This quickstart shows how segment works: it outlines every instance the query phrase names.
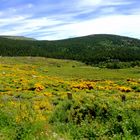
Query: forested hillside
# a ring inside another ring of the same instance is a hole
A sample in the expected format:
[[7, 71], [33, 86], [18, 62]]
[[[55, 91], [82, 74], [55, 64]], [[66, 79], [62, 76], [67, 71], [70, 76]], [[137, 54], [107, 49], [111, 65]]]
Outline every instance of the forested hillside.
[[69, 39], [53, 41], [45, 41], [29, 40], [11, 39], [3, 37], [0, 37], [0, 55], [3, 56], [39, 56], [55, 58], [69, 59], [78, 60], [91, 64], [97, 64], [101, 62], [119, 61], [124, 62], [135, 61], [140, 60], [140, 40], [131, 38], [114, 35], [108, 35], [103, 34], [99, 35], [93, 35], [82, 37], [73, 38]]

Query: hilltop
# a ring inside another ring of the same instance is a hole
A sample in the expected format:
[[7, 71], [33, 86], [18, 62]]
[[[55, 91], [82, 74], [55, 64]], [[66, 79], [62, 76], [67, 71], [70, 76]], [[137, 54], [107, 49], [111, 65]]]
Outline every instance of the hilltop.
[[21, 36], [13, 36], [1, 35], [0, 37], [3, 38], [11, 39], [16, 40], [34, 40], [36, 39], [32, 38]]
[[42, 40], [42, 41], [26, 39], [16, 39], [12, 37], [0, 37], [0, 55], [3, 56], [38, 56], [54, 58], [65, 59], [69, 59], [76, 60], [84, 62], [88, 64], [98, 64], [104, 62], [122, 62], [139, 61], [140, 59], [140, 40], [128, 37], [121, 36], [115, 35], [100, 34], [96, 35], [92, 35], [86, 36], [67, 39], [61, 40], [50, 41]]

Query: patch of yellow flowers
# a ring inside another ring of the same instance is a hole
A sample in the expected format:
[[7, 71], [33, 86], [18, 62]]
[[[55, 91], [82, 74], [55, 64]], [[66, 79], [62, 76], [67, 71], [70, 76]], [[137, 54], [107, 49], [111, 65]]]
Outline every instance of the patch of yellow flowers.
[[40, 83], [36, 83], [35, 86], [36, 91], [38, 91], [38, 92], [43, 90], [44, 89], [46, 88], [41, 84]]

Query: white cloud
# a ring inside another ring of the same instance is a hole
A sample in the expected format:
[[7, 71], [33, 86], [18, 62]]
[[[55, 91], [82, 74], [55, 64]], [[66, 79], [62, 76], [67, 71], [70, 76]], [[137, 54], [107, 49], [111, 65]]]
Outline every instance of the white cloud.
[[79, 0], [79, 2], [78, 2], [80, 6], [96, 6], [104, 2], [102, 1], [104, 0]]
[[56, 31], [56, 35], [55, 36], [53, 35], [41, 37], [38, 39], [60, 39], [65, 38], [68, 36], [82, 36], [92, 34], [117, 34], [127, 36], [136, 37], [140, 38], [140, 16], [134, 15], [129, 16], [125, 15], [114, 15], [112, 16], [108, 16], [99, 18], [77, 23], [66, 25], [59, 27], [58, 27], [51, 29], [47, 30], [50, 31]]
[[31, 19], [27, 17], [29, 16], [20, 16], [12, 17], [9, 21], [9, 18], [0, 19], [0, 28], [2, 28], [2, 26], [9, 25], [16, 23], [17, 25], [10, 29], [1, 31], [2, 35], [25, 35], [31, 33], [35, 34], [35, 36], [39, 36], [36, 38], [41, 39], [54, 40], [77, 36], [82, 36], [92, 34], [116, 34], [128, 36], [136, 37], [140, 38], [140, 16], [138, 15], [112, 15], [108, 16], [109, 15], [106, 16], [93, 19], [89, 19], [81, 22], [77, 21], [65, 24], [65, 19], [57, 20], [49, 18], [39, 18]]
[[31, 8], [35, 6], [34, 5], [30, 3], [28, 5], [27, 3], [27, 8]]
[[[26, 35], [30, 34], [30, 37], [37, 37], [37, 39], [48, 39], [46, 40], [60, 39], [77, 36], [82, 36], [92, 34], [116, 34], [135, 37], [140, 38], [140, 12], [139, 8], [133, 8], [128, 10], [130, 14], [125, 15], [120, 11], [116, 13], [116, 6], [118, 6], [132, 3], [132, 1], [120, 0], [105, 0], [107, 1], [101, 0], [75, 0], [73, 4], [69, 5], [69, 3], [62, 3], [58, 5], [47, 4], [37, 5], [30, 3], [25, 4], [21, 7], [17, 8], [12, 7], [2, 11], [0, 11], [0, 31], [2, 35]], [[82, 15], [90, 17], [84, 19]], [[26, 14], [22, 13], [25, 8]], [[32, 7], [35, 12], [32, 13]], [[60, 11], [57, 12], [59, 6]], [[39, 14], [43, 12], [43, 16]], [[57, 9], [55, 12], [55, 8]], [[28, 14], [28, 10], [30, 11]], [[61, 11], [62, 7], [62, 13]]]
[[18, 15], [13, 17], [11, 16], [6, 18], [4, 17], [5, 18], [0, 18], [0, 27], [2, 27], [8, 25], [10, 26], [12, 24], [16, 24], [20, 23], [25, 20], [26, 20], [26, 18], [30, 17], [27, 15], [22, 16]]
[[2, 14], [4, 13], [0, 11], [0, 16], [4, 15]]
[[80, 7], [94, 7], [92, 8], [103, 6], [114, 6], [127, 4], [131, 4], [133, 2], [131, 1], [117, 0], [105, 0], [107, 1], [103, 0], [78, 0], [77, 6]]
[[2, 32], [2, 35], [16, 35], [20, 34], [20, 35], [22, 34], [36, 32], [39, 28], [47, 26], [51, 26], [63, 23], [60, 21], [55, 20], [47, 18], [42, 18], [32, 19], [28, 19], [28, 16], [19, 16], [11, 18], [11, 20], [9, 20], [9, 18], [4, 19], [0, 19], [0, 23], [3, 23], [0, 26], [1, 27], [6, 25], [10, 25], [14, 23], [15, 21], [17, 25], [11, 28], [11, 30], [6, 31], [6, 30]]

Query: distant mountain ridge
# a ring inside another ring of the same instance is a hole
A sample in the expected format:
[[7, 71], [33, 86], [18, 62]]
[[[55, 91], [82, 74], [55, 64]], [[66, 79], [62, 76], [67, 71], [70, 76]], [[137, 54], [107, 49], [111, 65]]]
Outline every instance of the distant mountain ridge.
[[42, 40], [42, 41], [31, 39], [27, 39], [23, 37], [23, 39], [16, 39], [12, 37], [0, 37], [0, 55], [3, 56], [38, 56], [55, 58], [68, 59], [76, 60], [91, 64], [96, 64], [101, 62], [118, 61], [124, 62], [135, 61], [140, 61], [140, 40], [128, 37], [121, 36], [115, 35], [101, 34], [97, 34], [99, 35], [92, 35], [86, 36], [67, 39], [52, 41], [48, 41]]
[[32, 38], [21, 36], [13, 36], [1, 35], [0, 37], [9, 39], [20, 40], [34, 40], [36, 39]]

